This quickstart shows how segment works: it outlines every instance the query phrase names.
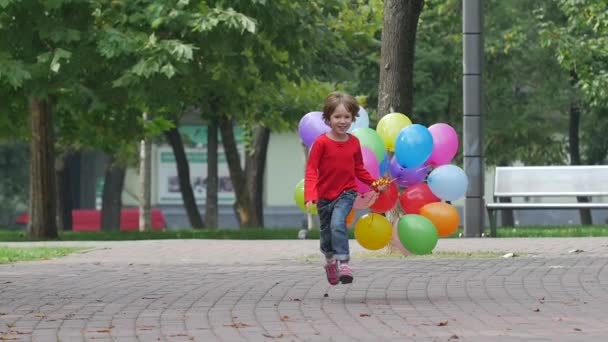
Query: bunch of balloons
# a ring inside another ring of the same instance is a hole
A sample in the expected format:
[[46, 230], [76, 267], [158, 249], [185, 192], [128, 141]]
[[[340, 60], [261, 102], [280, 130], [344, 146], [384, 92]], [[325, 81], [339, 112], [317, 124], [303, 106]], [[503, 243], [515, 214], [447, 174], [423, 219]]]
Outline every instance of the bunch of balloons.
[[[437, 243], [438, 238], [450, 236], [457, 231], [460, 219], [457, 209], [450, 202], [461, 198], [465, 195], [468, 185], [468, 179], [464, 171], [458, 166], [450, 164], [459, 150], [459, 139], [455, 129], [445, 123], [437, 123], [427, 127], [412, 122], [406, 115], [399, 113], [390, 113], [381, 118], [375, 130], [369, 127], [369, 118], [367, 112], [361, 107], [358, 119], [348, 131], [359, 139], [365, 168], [374, 178], [383, 177], [390, 179], [387, 190], [377, 194], [367, 185], [357, 180], [357, 189], [359, 194], [355, 201], [353, 211], [346, 222], [348, 226], [353, 224], [356, 209], [367, 209], [371, 212], [359, 218], [355, 225], [355, 239], [365, 248], [374, 250], [383, 248], [390, 244], [405, 255], [431, 253]], [[321, 112], [310, 112], [301, 119], [298, 128], [299, 135], [303, 143], [310, 148], [317, 137], [329, 131], [330, 127], [323, 121]], [[306, 212], [303, 196], [304, 184], [303, 180], [297, 184], [294, 195], [297, 205]], [[383, 214], [395, 208], [398, 204], [404, 214], [391, 223]]]

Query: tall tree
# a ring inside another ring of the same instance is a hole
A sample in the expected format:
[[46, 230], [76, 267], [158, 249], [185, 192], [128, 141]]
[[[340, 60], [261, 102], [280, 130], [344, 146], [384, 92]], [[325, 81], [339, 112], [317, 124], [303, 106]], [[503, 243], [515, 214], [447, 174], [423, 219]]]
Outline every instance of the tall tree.
[[378, 113], [380, 117], [392, 112], [400, 112], [406, 114], [411, 114], [414, 106], [414, 72], [416, 37], [419, 18], [424, 6], [424, 0], [384, 0], [384, 9], [380, 66], [380, 78], [378, 94]]
[[190, 181], [190, 170], [181, 136], [176, 126], [164, 132], [167, 140], [172, 148], [175, 158], [179, 183], [182, 198], [191, 227], [197, 229], [204, 228], [204, 224], [198, 209]]
[[206, 190], [205, 213], [205, 220], [210, 228], [217, 228], [219, 223], [218, 216], [218, 128], [219, 130], [217, 119], [213, 118], [209, 120], [207, 140], [207, 175]]
[[126, 169], [124, 163], [114, 156], [112, 156], [109, 161], [105, 173], [104, 180], [104, 184], [102, 192], [101, 227], [103, 231], [119, 231], [121, 222], [120, 223], [122, 204], [122, 192], [124, 184]]
[[[384, 4], [382, 38], [382, 42], [380, 62], [380, 75], [378, 91], [378, 118], [393, 112], [399, 112], [411, 116], [414, 105], [414, 72], [415, 58], [416, 36], [419, 18], [424, 6], [424, 0], [385, 0]], [[389, 220], [393, 221], [399, 216], [399, 209], [395, 208], [387, 213]]]
[[[542, 24], [541, 34], [544, 46], [555, 49], [555, 56], [558, 63], [569, 76], [568, 84], [570, 91], [568, 111], [569, 115], [568, 146], [570, 161], [571, 165], [577, 165], [589, 163], [594, 164], [606, 158], [607, 149], [603, 149], [603, 153], [597, 154], [601, 149], [589, 148], [590, 153], [588, 159], [584, 161], [582, 157], [580, 142], [580, 131], [581, 121], [592, 122], [591, 126], [596, 125], [595, 114], [608, 107], [607, 95], [608, 79], [608, 51], [604, 48], [608, 42], [608, 3], [600, 0], [584, 0], [575, 2], [562, 0], [544, 5], [539, 9], [538, 16]], [[581, 223], [585, 225], [592, 225], [592, 217], [589, 210], [580, 210]], [[579, 202], [588, 202], [590, 198], [578, 197]], [[598, 131], [590, 128], [587, 135], [593, 134]], [[600, 134], [597, 140], [601, 142], [604, 134]]]
[[[97, 16], [101, 26], [100, 48], [108, 60], [121, 66], [122, 70], [112, 84], [117, 88], [125, 90], [133, 107], [153, 113], [155, 120], [168, 119], [175, 122], [179, 119], [173, 113], [180, 113], [192, 106], [199, 106], [205, 109], [205, 100], [211, 97], [212, 93], [207, 91], [211, 80], [221, 76], [223, 66], [221, 59], [209, 58], [215, 49], [222, 50], [221, 45], [230, 41], [228, 35], [239, 35], [243, 32], [252, 33], [256, 25], [251, 19], [223, 3], [145, 0], [145, 1], [121, 3], [117, 5], [101, 2]], [[186, 200], [187, 208], [193, 226], [203, 226], [194, 201]], [[189, 179], [185, 179], [183, 164], [179, 174], [182, 187], [186, 193], [191, 186]], [[225, 108], [226, 112], [230, 112], [230, 108]]]
[[30, 192], [29, 219], [27, 228], [28, 236], [34, 239], [52, 239], [57, 237], [56, 212], [55, 202], [56, 196], [55, 187], [54, 148], [53, 125], [51, 106], [48, 101], [33, 97], [30, 101], [31, 127], [33, 132], [31, 141], [30, 158]]
[[30, 204], [28, 235], [36, 239], [55, 238], [57, 233], [55, 205], [54, 144], [54, 131], [56, 127], [53, 121], [54, 115], [58, 115], [62, 112], [54, 108], [62, 106], [65, 95], [78, 92], [83, 74], [83, 66], [88, 62], [94, 47], [89, 38], [92, 25], [90, 2], [65, 0], [36, 2], [28, 2], [7, 0], [0, 3], [0, 59], [0, 94], [9, 92], [15, 95], [6, 99], [10, 104], [4, 108], [13, 116], [23, 114], [24, 106], [18, 102], [29, 101], [31, 131]]

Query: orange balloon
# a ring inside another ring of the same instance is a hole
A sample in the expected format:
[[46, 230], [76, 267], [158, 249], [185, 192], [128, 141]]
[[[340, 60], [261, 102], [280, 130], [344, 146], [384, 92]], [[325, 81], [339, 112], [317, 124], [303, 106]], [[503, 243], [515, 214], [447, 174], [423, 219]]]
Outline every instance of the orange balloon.
[[456, 208], [450, 204], [442, 202], [435, 202], [424, 205], [420, 210], [420, 215], [421, 215], [427, 218], [433, 223], [437, 230], [440, 237], [447, 237], [453, 234], [457, 231], [460, 220], [459, 214]]
[[347, 216], [346, 221], [346, 225], [348, 229], [354, 223], [355, 217], [355, 210], [353, 207]]

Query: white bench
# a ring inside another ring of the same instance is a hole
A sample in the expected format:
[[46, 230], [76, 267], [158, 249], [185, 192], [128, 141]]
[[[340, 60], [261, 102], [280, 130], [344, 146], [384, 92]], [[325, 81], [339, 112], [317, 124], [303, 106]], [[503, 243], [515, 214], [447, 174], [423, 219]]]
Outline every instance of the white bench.
[[[495, 172], [493, 203], [486, 204], [492, 236], [496, 237], [497, 211], [521, 209], [529, 210], [540, 209], [608, 209], [608, 202], [595, 202], [581, 203], [577, 202], [576, 196], [585, 196], [589, 197], [608, 196], [608, 164], [599, 166], [533, 166], [511, 167], [496, 167]], [[554, 201], [550, 202], [527, 202], [528, 199], [541, 197], [567, 197], [572, 198], [565, 202]], [[526, 202], [499, 203], [500, 197], [525, 198]]]

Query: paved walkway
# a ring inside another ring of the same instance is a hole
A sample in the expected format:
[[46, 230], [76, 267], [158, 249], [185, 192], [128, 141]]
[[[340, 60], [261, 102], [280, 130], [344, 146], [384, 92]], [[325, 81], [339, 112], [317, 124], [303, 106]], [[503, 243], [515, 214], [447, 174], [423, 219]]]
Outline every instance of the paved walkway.
[[[352, 285], [328, 286], [317, 254], [318, 241], [255, 241], [179, 240], [112, 242], [68, 242], [43, 244], [88, 246], [90, 250], [54, 260], [0, 265], [0, 340], [37, 341], [386, 341], [607, 341], [608, 334], [608, 238], [500, 239], [442, 239], [435, 251], [456, 252], [486, 251], [516, 254], [515, 258], [371, 258], [353, 241], [355, 280]], [[23, 243], [0, 243], [4, 245], [27, 245]]]

